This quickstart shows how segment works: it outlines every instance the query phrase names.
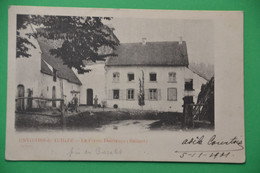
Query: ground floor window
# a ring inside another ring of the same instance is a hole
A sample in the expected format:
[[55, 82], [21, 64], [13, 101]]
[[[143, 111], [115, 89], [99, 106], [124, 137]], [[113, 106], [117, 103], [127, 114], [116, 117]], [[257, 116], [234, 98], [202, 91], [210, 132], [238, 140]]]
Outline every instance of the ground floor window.
[[167, 96], [169, 101], [177, 101], [177, 88], [168, 88]]
[[115, 89], [114, 91], [113, 89], [113, 99], [119, 99], [119, 89]]
[[149, 89], [149, 100], [157, 100], [158, 98], [158, 93], [157, 89]]
[[134, 89], [128, 89], [127, 92], [127, 99], [129, 100], [133, 100], [134, 98]]

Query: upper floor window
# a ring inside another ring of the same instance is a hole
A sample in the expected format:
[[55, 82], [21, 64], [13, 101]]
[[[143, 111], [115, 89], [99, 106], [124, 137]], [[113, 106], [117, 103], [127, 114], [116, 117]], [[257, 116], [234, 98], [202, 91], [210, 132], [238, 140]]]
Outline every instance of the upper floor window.
[[129, 82], [134, 81], [134, 73], [128, 73], [128, 80]]
[[157, 81], [157, 74], [155, 73], [150, 73], [150, 81]]
[[120, 76], [119, 72], [114, 72], [113, 75], [113, 82], [119, 82], [119, 78]]
[[55, 69], [53, 69], [53, 81], [56, 82], [57, 78], [57, 70]]
[[189, 91], [194, 90], [193, 87], [193, 79], [185, 79], [185, 90]]
[[170, 72], [168, 75], [168, 82], [176, 82], [176, 73], [174, 72]]

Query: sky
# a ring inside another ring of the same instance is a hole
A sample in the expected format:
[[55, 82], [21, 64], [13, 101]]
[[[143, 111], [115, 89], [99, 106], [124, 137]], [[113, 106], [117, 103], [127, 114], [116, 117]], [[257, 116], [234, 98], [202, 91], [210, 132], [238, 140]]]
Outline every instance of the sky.
[[189, 61], [197, 63], [203, 62], [206, 64], [214, 64], [214, 25], [212, 21], [208, 20], [189, 20], [167, 19], [158, 19], [124, 18], [113, 18], [112, 20], [107, 22], [107, 24], [115, 28], [114, 32], [117, 37], [121, 43], [140, 42], [144, 36], [147, 40], [147, 42], [166, 41], [179, 41], [180, 37], [182, 37], [183, 41], [186, 41], [187, 45]]

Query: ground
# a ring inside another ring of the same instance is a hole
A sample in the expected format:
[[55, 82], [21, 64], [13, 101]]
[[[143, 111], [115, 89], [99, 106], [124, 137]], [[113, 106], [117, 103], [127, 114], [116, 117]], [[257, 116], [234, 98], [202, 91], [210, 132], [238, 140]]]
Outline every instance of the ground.
[[182, 113], [174, 112], [165, 112], [149, 111], [139, 110], [117, 109], [111, 109], [107, 108], [105, 109], [82, 106], [78, 108], [78, 112], [66, 112], [62, 118], [61, 114], [56, 110], [52, 110], [37, 112], [24, 112], [16, 113], [16, 120], [15, 124], [17, 130], [55, 130], [59, 129], [76, 130], [87, 130], [106, 131], [111, 129], [120, 131], [122, 129], [126, 130], [137, 129], [145, 130], [168, 129], [181, 129]]

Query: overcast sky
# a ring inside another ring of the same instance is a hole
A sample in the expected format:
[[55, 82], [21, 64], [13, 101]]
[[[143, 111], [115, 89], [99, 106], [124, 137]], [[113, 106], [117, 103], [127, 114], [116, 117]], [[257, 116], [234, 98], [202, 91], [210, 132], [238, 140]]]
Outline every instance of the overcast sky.
[[213, 22], [208, 20], [182, 20], [158, 19], [147, 19], [125, 18], [113, 18], [108, 24], [113, 26], [115, 29], [114, 33], [117, 36], [121, 43], [140, 42], [143, 37], [146, 37], [148, 42], [151, 41], [178, 41], [180, 36], [182, 36], [183, 40], [187, 42], [187, 46], [189, 59], [190, 62], [195, 62], [199, 63], [201, 62], [214, 64], [214, 29]]

